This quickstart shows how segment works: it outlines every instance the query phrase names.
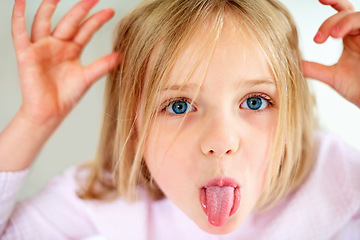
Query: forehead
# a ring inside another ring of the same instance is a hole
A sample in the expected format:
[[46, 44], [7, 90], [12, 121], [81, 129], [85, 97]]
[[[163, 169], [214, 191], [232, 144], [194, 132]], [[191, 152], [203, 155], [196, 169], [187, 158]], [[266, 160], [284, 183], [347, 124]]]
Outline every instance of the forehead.
[[191, 39], [190, 43], [179, 56], [175, 63], [174, 67], [172, 68], [165, 87], [170, 87], [173, 85], [181, 85], [186, 83], [186, 85], [203, 85], [202, 80], [208, 76], [214, 78], [223, 79], [218, 83], [224, 83], [225, 80], [234, 79], [240, 80], [259, 79], [273, 79], [266, 56], [258, 42], [245, 27], [231, 21], [226, 21], [220, 31], [218, 36], [215, 41], [209, 36], [212, 32], [205, 29], [200, 29], [196, 35]]

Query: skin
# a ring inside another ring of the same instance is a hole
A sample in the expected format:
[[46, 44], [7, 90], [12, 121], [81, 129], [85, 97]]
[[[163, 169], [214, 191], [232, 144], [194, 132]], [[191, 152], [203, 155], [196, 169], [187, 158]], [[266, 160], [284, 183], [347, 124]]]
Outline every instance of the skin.
[[51, 32], [51, 18], [60, 0], [43, 0], [35, 16], [30, 34], [26, 31], [25, 15], [25, 0], [15, 0], [12, 18], [12, 32], [17, 61], [22, 98], [21, 107], [13, 119], [0, 135], [0, 171], [18, 171], [30, 166], [48, 139], [64, 119], [76, 105], [93, 83], [113, 68], [116, 64], [117, 53], [112, 53], [100, 58], [87, 66], [82, 65], [80, 60], [82, 51], [95, 32], [111, 19], [115, 12], [111, 9], [105, 9], [95, 13], [86, 19], [86, 16], [98, 1], [94, 0], [84, 0], [77, 3], [61, 20]]
[[331, 6], [339, 13], [337, 13], [326, 20], [320, 27], [314, 38], [314, 41], [319, 44], [323, 43], [330, 37], [343, 39], [343, 51], [337, 63], [331, 66], [328, 66], [317, 63], [305, 61], [303, 63], [303, 72], [305, 77], [316, 79], [323, 82], [331, 87], [346, 99], [360, 108], [360, 26], [360, 12], [355, 12], [352, 4], [345, 0], [319, 0], [322, 4]]
[[[264, 56], [258, 46], [254, 45], [254, 41], [245, 36], [243, 32], [239, 31], [231, 24], [225, 24], [207, 68], [208, 56], [202, 59], [200, 63], [183, 88], [177, 89], [183, 84], [186, 77], [193, 67], [198, 57], [198, 50], [202, 48], [202, 38], [194, 39], [189, 47], [179, 59], [172, 71], [165, 89], [161, 93], [156, 110], [159, 114], [148, 137], [144, 158], [153, 177], [166, 196], [182, 210], [201, 228], [209, 233], [222, 234], [228, 233], [239, 227], [253, 209], [263, 190], [264, 178], [277, 120], [277, 91], [274, 80]], [[215, 227], [209, 224], [208, 219], [201, 207], [199, 199], [200, 191], [204, 183], [215, 177], [231, 177], [241, 184], [241, 202], [238, 210], [222, 227]], [[262, 110], [252, 110], [243, 108], [242, 104], [252, 94], [261, 94], [270, 99], [273, 105], [269, 104]], [[194, 103], [187, 115], [171, 113], [171, 106], [168, 101], [186, 98], [189, 103]], [[142, 116], [140, 116], [138, 126], [142, 124]], [[206, 72], [204, 81], [202, 83], [202, 75]]]
[[[41, 5], [33, 21], [33, 27], [30, 34], [26, 31], [25, 16], [25, 0], [15, 0], [12, 21], [13, 41], [17, 58], [19, 77], [23, 101], [19, 111], [9, 124], [0, 134], [0, 171], [18, 171], [30, 166], [48, 139], [93, 83], [116, 66], [116, 53], [112, 53], [99, 59], [88, 66], [83, 66], [80, 61], [82, 51], [95, 32], [114, 15], [113, 9], [106, 9], [92, 15], [84, 22], [86, 15], [97, 2], [93, 0], [85, 0], [78, 2], [51, 32], [51, 17], [57, 6], [58, 0], [44, 0]], [[249, 189], [242, 199], [242, 205], [238, 211], [221, 230], [209, 226], [199, 203], [190, 203], [189, 199], [198, 202], [198, 188], [206, 181], [215, 176], [224, 175], [236, 177], [231, 167], [242, 170], [238, 181], [245, 186], [251, 186], [247, 181], [252, 177], [247, 173], [260, 171], [259, 161], [267, 158], [267, 151], [251, 162], [245, 157], [250, 156], [250, 143], [257, 144], [267, 148], [271, 134], [266, 135], [265, 139], [255, 139], [253, 135], [260, 134], [253, 125], [257, 118], [248, 113], [234, 114], [239, 108], [240, 95], [246, 94], [241, 92], [236, 95], [225, 96], [224, 92], [228, 85], [219, 86], [219, 101], [214, 102], [209, 96], [209, 92], [214, 92], [213, 88], [205, 88], [205, 93], [200, 92], [198, 98], [200, 102], [195, 102], [200, 110], [189, 114], [177, 135], [172, 135], [181, 120], [167, 115], [160, 116], [158, 125], [154, 127], [151, 137], [161, 135], [160, 120], [166, 128], [175, 126], [166, 138], [170, 141], [166, 143], [157, 139], [160, 146], [167, 146], [169, 150], [157, 153], [158, 159], [153, 159], [151, 170], [164, 189], [170, 189], [165, 193], [196, 222], [204, 229], [210, 232], [229, 232], [241, 223], [248, 213], [242, 207], [246, 206], [248, 212], [261, 189], [261, 183], [253, 183], [253, 192]], [[324, 82], [332, 87], [347, 100], [360, 107], [360, 30], [360, 16], [346, 0], [321, 0], [322, 4], [329, 5], [341, 13], [325, 21], [315, 39], [316, 43], [324, 43], [329, 36], [343, 39], [344, 47], [342, 56], [334, 66], [324, 66], [316, 63], [304, 62], [304, 75]], [[187, 156], [184, 160], [192, 159], [190, 166], [186, 165], [172, 176], [173, 180], [187, 180], [182, 178], [190, 177], [192, 184], [180, 190], [186, 193], [187, 199], [182, 206], [176, 193], [161, 179], [166, 177], [161, 168], [160, 161], [167, 167], [169, 159], [179, 161], [178, 156], [187, 152], [193, 152], [194, 156]], [[226, 79], [231, 83], [239, 72], [231, 76], [226, 71], [223, 76], [207, 74], [204, 86], [219, 78]], [[182, 148], [187, 141], [192, 143], [186, 151], [170, 151], [178, 142]], [[196, 179], [189, 175], [192, 171], [205, 171]], [[266, 121], [258, 121], [257, 129], [266, 128], [268, 132], [268, 126], [261, 125]], [[215, 142], [223, 144], [223, 148], [209, 143]], [[148, 147], [146, 154], [151, 154], [152, 150]], [[271, 115], [269, 109], [263, 116]], [[227, 98], [233, 97], [233, 105]], [[199, 124], [195, 127], [197, 120], [205, 124]], [[206, 149], [212, 149], [213, 155], [209, 153]], [[191, 130], [199, 133], [190, 135]], [[194, 93], [190, 91], [189, 96], [194, 97]], [[217, 71], [224, 67], [219, 65]], [[217, 68], [213, 65], [209, 70]], [[247, 131], [252, 131], [250, 137]], [[223, 139], [217, 142], [213, 139]], [[230, 134], [230, 138], [223, 137]], [[187, 175], [180, 175], [182, 171]], [[175, 155], [170, 157], [171, 152]]]

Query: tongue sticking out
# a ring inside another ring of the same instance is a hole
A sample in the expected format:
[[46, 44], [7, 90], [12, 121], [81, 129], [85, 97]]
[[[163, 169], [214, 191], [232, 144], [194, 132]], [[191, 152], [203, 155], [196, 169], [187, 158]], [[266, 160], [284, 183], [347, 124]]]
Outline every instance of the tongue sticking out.
[[208, 219], [209, 223], [215, 226], [222, 226], [230, 216], [230, 213], [234, 203], [234, 188], [227, 186], [219, 187], [221, 186], [212, 186], [206, 188], [206, 206]]

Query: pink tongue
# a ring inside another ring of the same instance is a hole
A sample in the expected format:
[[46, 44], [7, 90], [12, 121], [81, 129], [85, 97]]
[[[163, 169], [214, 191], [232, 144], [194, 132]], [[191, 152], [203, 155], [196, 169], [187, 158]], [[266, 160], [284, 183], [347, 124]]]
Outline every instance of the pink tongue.
[[229, 186], [223, 187], [216, 186], [206, 187], [206, 202], [207, 214], [209, 223], [215, 226], [222, 226], [226, 221], [229, 218], [230, 212], [233, 206], [234, 200], [234, 188]]

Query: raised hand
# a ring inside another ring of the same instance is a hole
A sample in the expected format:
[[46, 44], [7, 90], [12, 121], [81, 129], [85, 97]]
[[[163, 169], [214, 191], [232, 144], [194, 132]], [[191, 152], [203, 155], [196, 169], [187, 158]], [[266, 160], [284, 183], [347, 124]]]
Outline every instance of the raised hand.
[[66, 14], [52, 31], [51, 26], [51, 19], [59, 0], [43, 0], [35, 16], [30, 37], [26, 29], [24, 16], [25, 8], [25, 0], [16, 0], [13, 11], [12, 22], [12, 30], [13, 40], [16, 52], [23, 101], [19, 112], [33, 122], [41, 124], [49, 121], [60, 122], [70, 111], [94, 82], [113, 68], [116, 64], [116, 53], [112, 53], [99, 59], [88, 66], [83, 66], [80, 61], [82, 51], [95, 32], [114, 15], [114, 10], [106, 9], [98, 12], [83, 21], [91, 9], [99, 0], [83, 0], [79, 2]]
[[90, 9], [96, 4], [97, 0], [83, 0], [75, 5], [60, 21], [52, 32], [51, 27], [51, 17], [54, 12], [59, 0], [43, 0], [34, 19], [30, 37], [25, 27], [25, 0], [15, 0], [12, 21], [12, 33], [17, 59], [21, 90], [23, 98], [21, 108], [9, 124], [0, 134], [0, 171], [19, 171], [30, 166], [48, 139], [60, 123], [81, 98], [89, 87], [98, 79], [116, 66], [118, 62], [116, 53], [112, 53], [97, 60], [88, 66], [83, 66], [80, 62], [80, 57], [83, 49], [96, 31], [113, 16], [114, 11], [110, 9], [103, 10], [94, 14], [84, 21]]
[[342, 54], [337, 63], [331, 66], [326, 66], [318, 63], [303, 61], [303, 71], [305, 76], [308, 77], [319, 80], [329, 85], [333, 88], [346, 99], [360, 108], [360, 12], [355, 12], [353, 5], [346, 0], [320, 0], [321, 4], [333, 6], [332, 7], [339, 12], [337, 13], [326, 20], [319, 29], [314, 39], [315, 43], [324, 43], [330, 36], [336, 38], [342, 38], [344, 47]]

